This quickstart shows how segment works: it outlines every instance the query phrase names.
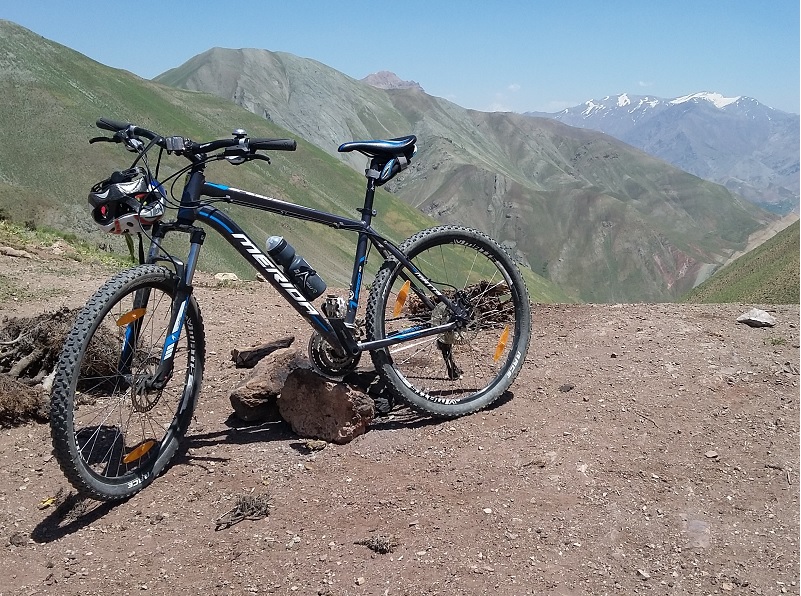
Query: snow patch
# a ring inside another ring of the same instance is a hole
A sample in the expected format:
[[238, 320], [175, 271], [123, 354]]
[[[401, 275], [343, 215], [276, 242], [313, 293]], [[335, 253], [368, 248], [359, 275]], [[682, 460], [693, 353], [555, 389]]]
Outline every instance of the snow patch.
[[627, 94], [625, 93], [618, 96], [617, 101], [617, 106], [619, 107], [623, 107], [629, 105], [631, 102]]
[[594, 111], [598, 110], [603, 109], [604, 105], [595, 104], [592, 100], [588, 100], [590, 101], [585, 102], [586, 108], [581, 115], [588, 116]]
[[739, 100], [741, 96], [735, 97], [725, 97], [719, 93], [709, 92], [700, 92], [673, 99], [670, 103], [675, 105], [699, 99], [710, 102], [718, 108], [723, 108]]

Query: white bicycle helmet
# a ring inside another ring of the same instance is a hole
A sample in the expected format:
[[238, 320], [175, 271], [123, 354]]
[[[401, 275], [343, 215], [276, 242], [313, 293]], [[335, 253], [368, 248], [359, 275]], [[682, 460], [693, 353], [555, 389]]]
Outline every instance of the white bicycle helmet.
[[115, 172], [107, 179], [97, 183], [92, 188], [88, 198], [94, 220], [102, 231], [117, 234], [128, 234], [140, 232], [149, 228], [164, 215], [165, 207], [164, 190], [149, 178], [145, 169], [136, 167], [120, 172]]

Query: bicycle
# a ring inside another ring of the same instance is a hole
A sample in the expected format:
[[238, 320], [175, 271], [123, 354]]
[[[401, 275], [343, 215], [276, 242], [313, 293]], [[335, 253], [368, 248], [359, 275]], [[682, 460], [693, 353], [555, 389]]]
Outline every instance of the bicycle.
[[[88, 196], [94, 220], [105, 231], [139, 236], [139, 264], [113, 276], [88, 300], [67, 337], [58, 362], [51, 397], [51, 433], [55, 455], [65, 476], [80, 493], [101, 500], [126, 499], [147, 486], [168, 466], [189, 426], [201, 388], [205, 354], [204, 325], [192, 284], [207, 227], [224, 237], [314, 329], [309, 345], [309, 359], [323, 375], [338, 378], [357, 367], [362, 352], [369, 352], [376, 370], [393, 395], [417, 411], [434, 417], [453, 418], [485, 408], [508, 390], [523, 365], [531, 336], [531, 314], [526, 286], [516, 265], [501, 246], [481, 232], [452, 224], [420, 231], [397, 246], [371, 226], [375, 190], [407, 167], [416, 152], [416, 137], [343, 143], [339, 152], [359, 151], [369, 159], [365, 197], [358, 220], [207, 181], [204, 170], [209, 162], [224, 161], [236, 165], [255, 160], [271, 161], [262, 151], [294, 151], [295, 140], [250, 138], [240, 128], [229, 138], [200, 143], [178, 136], [165, 137], [133, 124], [100, 118], [96, 125], [114, 134], [89, 140], [121, 143], [137, 155], [131, 167], [96, 184]], [[327, 288], [318, 273], [282, 238], [271, 237], [264, 252], [227, 213], [214, 206], [222, 202], [302, 219], [358, 234], [347, 299], [328, 294], [319, 308], [313, 303]], [[363, 318], [356, 319], [369, 249], [375, 249], [383, 260], [370, 288]], [[166, 235], [174, 232], [189, 236], [189, 248], [183, 261], [163, 248]], [[164, 154], [185, 157], [190, 163], [159, 182], [159, 171]], [[173, 191], [182, 175], [186, 179], [179, 199], [164, 187], [171, 179]], [[150, 170], [149, 153], [158, 148], [155, 170]], [[174, 219], [163, 219], [168, 210], [175, 210]]]

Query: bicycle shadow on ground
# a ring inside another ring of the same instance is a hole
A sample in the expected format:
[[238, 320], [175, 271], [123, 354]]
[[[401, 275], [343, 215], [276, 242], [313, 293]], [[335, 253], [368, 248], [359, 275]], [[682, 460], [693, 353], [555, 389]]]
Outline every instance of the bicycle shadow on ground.
[[[289, 424], [279, 417], [265, 421], [255, 423], [243, 422], [232, 412], [224, 423], [226, 428], [206, 433], [188, 434], [184, 442], [184, 448], [176, 457], [175, 464], [200, 465], [196, 462], [208, 460], [221, 461], [226, 458], [208, 457], [199, 457], [192, 454], [191, 450], [206, 447], [211, 447], [222, 443], [240, 445], [297, 439], [291, 446], [299, 445], [305, 438], [298, 435], [292, 430]], [[388, 414], [376, 416], [368, 427], [368, 432], [377, 432], [404, 429], [414, 429], [434, 426], [448, 422], [453, 418], [438, 418], [421, 415], [404, 405], [396, 405]], [[506, 391], [493, 403], [479, 412], [490, 412], [510, 402], [515, 395], [510, 391]]]
[[[234, 445], [245, 445], [257, 442], [280, 441], [292, 441], [289, 446], [300, 453], [307, 454], [312, 451], [304, 439], [294, 433], [288, 423], [280, 419], [257, 423], [242, 422], [232, 413], [224, 423], [226, 428], [217, 431], [187, 435], [182, 445], [168, 469], [181, 466], [198, 466], [210, 472], [205, 462], [224, 462], [230, 458], [195, 454], [194, 450], [226, 443]], [[110, 502], [98, 501], [70, 492], [63, 499], [56, 497], [57, 506], [31, 531], [30, 537], [37, 543], [41, 544], [53, 542], [95, 523], [126, 500]], [[369, 427], [368, 432], [424, 428], [450, 422], [450, 418], [434, 418], [422, 416], [405, 406], [395, 406], [388, 415], [375, 418]], [[510, 402], [515, 395], [508, 390], [490, 406], [478, 412], [490, 412]]]
[[101, 519], [113, 509], [126, 501], [105, 502], [99, 501], [82, 496], [71, 491], [46, 517], [35, 526], [30, 535], [35, 542], [41, 544], [53, 542], [82, 529]]
[[232, 413], [224, 422], [225, 428], [210, 432], [191, 434], [191, 429], [184, 441], [185, 449], [181, 456], [186, 457], [192, 457], [186, 451], [205, 447], [209, 447], [224, 443], [236, 445], [245, 445], [258, 442], [266, 442], [286, 440], [296, 437], [287, 423], [281, 419], [273, 419], [252, 423], [242, 421]]
[[[412, 410], [405, 406], [396, 406], [389, 415], [375, 418], [368, 429], [371, 431], [379, 431], [421, 428], [443, 424], [454, 420], [454, 418], [440, 418], [424, 416], [416, 413]], [[514, 395], [511, 391], [506, 391], [497, 399], [487, 407], [465, 417], [492, 411], [508, 403], [513, 399]]]

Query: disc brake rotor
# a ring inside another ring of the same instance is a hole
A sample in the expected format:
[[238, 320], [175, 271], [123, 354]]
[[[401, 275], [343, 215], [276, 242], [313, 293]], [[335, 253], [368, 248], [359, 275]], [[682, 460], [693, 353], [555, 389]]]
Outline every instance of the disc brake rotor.
[[[477, 334], [477, 329], [473, 329], [472, 318], [464, 327], [443, 333], [437, 340], [442, 344], [450, 345], [459, 344], [466, 344], [473, 340]], [[438, 303], [431, 312], [431, 325], [436, 326], [448, 323], [451, 319], [451, 313], [445, 303]], [[470, 306], [463, 303], [464, 307]]]
[[148, 389], [148, 385], [154, 375], [160, 362], [160, 358], [156, 357], [150, 357], [140, 366], [143, 370], [131, 387], [131, 399], [134, 410], [141, 413], [148, 412], [154, 408], [159, 401], [162, 394], [162, 390], [156, 390]]

